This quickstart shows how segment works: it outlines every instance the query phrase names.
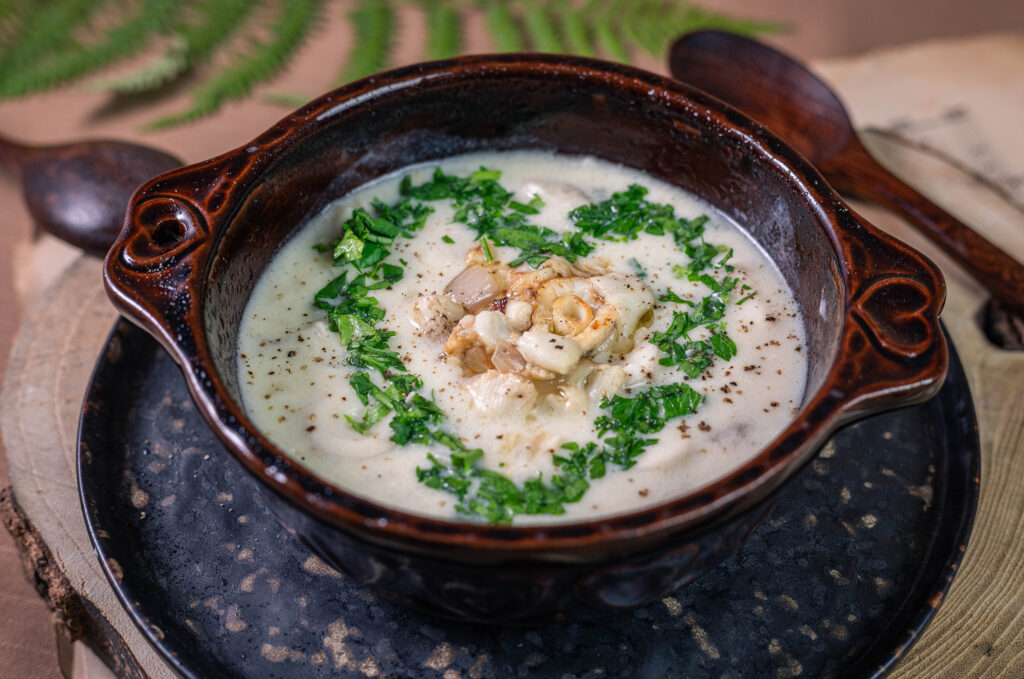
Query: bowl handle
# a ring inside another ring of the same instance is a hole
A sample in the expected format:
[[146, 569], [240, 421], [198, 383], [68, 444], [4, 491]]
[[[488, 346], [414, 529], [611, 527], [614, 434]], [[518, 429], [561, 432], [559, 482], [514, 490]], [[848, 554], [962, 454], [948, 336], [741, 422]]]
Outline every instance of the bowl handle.
[[[188, 167], [159, 177], [140, 188], [131, 199], [121, 234], [108, 253], [104, 265], [104, 281], [109, 297], [122, 314], [154, 335], [180, 364], [185, 364], [196, 351], [197, 329], [201, 327], [199, 292], [196, 282], [201, 276], [193, 276], [191, 272], [205, 266], [214, 236], [210, 229], [211, 215], [207, 201], [185, 189], [183, 178], [188, 178]], [[172, 178], [179, 181], [161, 182], [161, 178]]]
[[945, 299], [945, 283], [939, 268], [924, 255], [878, 229], [848, 209], [840, 213], [844, 229], [851, 237], [843, 240], [842, 249], [846, 261], [848, 301], [840, 348], [843, 359], [832, 374], [828, 392], [837, 402], [843, 420], [848, 421], [881, 409], [917, 403], [933, 396], [942, 385], [948, 366], [948, 349], [939, 318]]

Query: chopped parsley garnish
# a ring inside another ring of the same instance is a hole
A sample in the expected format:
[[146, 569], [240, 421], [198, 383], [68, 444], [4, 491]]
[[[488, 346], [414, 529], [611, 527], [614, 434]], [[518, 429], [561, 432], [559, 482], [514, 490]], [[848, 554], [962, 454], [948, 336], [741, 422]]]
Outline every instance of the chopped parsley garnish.
[[569, 453], [553, 457], [557, 471], [547, 483], [540, 475], [519, 485], [500, 473], [476, 465], [482, 454], [452, 456], [449, 464], [430, 454], [431, 468], [417, 468], [418, 480], [429, 487], [447, 492], [459, 499], [455, 509], [462, 514], [481, 517], [492, 523], [508, 523], [518, 514], [564, 514], [564, 504], [579, 501], [590, 486], [590, 480], [603, 477], [609, 463], [624, 469], [631, 468], [645, 448], [657, 442], [657, 438], [638, 438], [636, 434], [655, 435], [671, 420], [695, 412], [704, 397], [684, 383], [654, 386], [632, 397], [616, 396], [604, 399], [600, 405], [607, 413], [594, 420], [601, 440], [585, 444], [567, 443], [561, 447]]
[[[404, 268], [383, 261], [397, 237], [411, 237], [434, 209], [404, 199], [393, 207], [374, 200], [372, 215], [364, 209], [356, 209], [344, 225], [342, 236], [331, 247], [318, 250], [332, 253], [334, 265], [345, 269], [314, 295], [313, 305], [327, 312], [330, 330], [338, 333], [340, 342], [346, 348], [346, 363], [360, 370], [350, 376], [349, 383], [366, 409], [361, 419], [345, 416], [355, 431], [365, 433], [391, 413], [392, 441], [399, 445], [437, 441], [460, 451], [466, 449], [457, 438], [439, 429], [446, 417], [434, 402], [419, 393], [423, 383], [419, 377], [409, 374], [399, 354], [390, 348], [389, 341], [396, 333], [375, 326], [387, 314], [370, 293], [390, 286], [403, 278]], [[367, 371], [377, 372], [384, 384], [379, 386]], [[358, 273], [349, 279], [354, 269]]]
[[614, 193], [610, 199], [594, 204], [578, 207], [568, 214], [581, 232], [603, 240], [614, 241], [625, 241], [634, 240], [643, 232], [653, 235], [671, 235], [680, 247], [702, 234], [707, 218], [706, 214], [691, 220], [676, 216], [672, 205], [652, 203], [643, 198], [649, 192], [642, 186], [633, 183], [623, 192]]
[[529, 223], [526, 216], [538, 213], [544, 202], [536, 196], [528, 205], [512, 200], [513, 194], [498, 183], [502, 172], [481, 168], [468, 177], [447, 175], [437, 167], [430, 181], [415, 186], [408, 175], [401, 181], [400, 190], [403, 196], [424, 201], [448, 200], [456, 211], [452, 220], [466, 225], [476, 231], [478, 239], [488, 238], [494, 245], [511, 247], [521, 251], [508, 265], [513, 266], [525, 262], [535, 269], [552, 256], [559, 256], [571, 262], [593, 251], [593, 246], [585, 241], [580, 233], [567, 233], [561, 236], [551, 229]]
[[[675, 313], [668, 329], [653, 334], [650, 341], [664, 351], [660, 364], [679, 367], [690, 379], [699, 376], [715, 359], [730, 360], [738, 349], [724, 331], [725, 300], [738, 283], [736, 277], [713, 278], [706, 270], [734, 270], [728, 263], [733, 251], [703, 241], [705, 215], [692, 220], [675, 216], [673, 206], [646, 201], [647, 189], [635, 184], [600, 203], [578, 207], [569, 214], [577, 230], [562, 234], [527, 221], [545, 205], [538, 196], [526, 204], [511, 199], [513, 194], [500, 185], [501, 172], [481, 168], [467, 177], [449, 176], [437, 168], [430, 181], [415, 186], [408, 175], [400, 183], [402, 199], [391, 206], [374, 199], [370, 209], [355, 209], [335, 243], [314, 246], [318, 252], [329, 253], [342, 272], [314, 295], [313, 305], [323, 310], [346, 351], [345, 362], [358, 369], [348, 380], [364, 408], [361, 418], [345, 415], [352, 428], [363, 435], [390, 416], [391, 440], [397, 444], [439, 445], [448, 450], [447, 460], [428, 452], [429, 467], [416, 469], [419, 482], [457, 497], [456, 512], [495, 523], [509, 523], [518, 514], [564, 514], [564, 504], [579, 501], [595, 479], [603, 477], [610, 465], [629, 470], [669, 421], [696, 412], [704, 397], [684, 382], [655, 386], [628, 396], [612, 396], [599, 403], [603, 413], [594, 420], [598, 440], [583, 444], [567, 442], [553, 459], [556, 472], [546, 481], [540, 475], [521, 484], [480, 464], [484, 451], [469, 448], [459, 437], [445, 429], [447, 417], [434, 401], [423, 394], [423, 380], [408, 372], [399, 354], [388, 345], [395, 333], [377, 326], [387, 315], [372, 293], [401, 281], [407, 262], [399, 257], [400, 266], [385, 261], [396, 238], [411, 238], [435, 209], [424, 203], [447, 199], [455, 211], [454, 220], [475, 230], [486, 262], [496, 259], [491, 244], [519, 250], [510, 267], [524, 262], [535, 268], [554, 255], [572, 262], [591, 253], [594, 247], [585, 237], [620, 242], [636, 239], [640, 234], [671, 235], [677, 247], [689, 257], [688, 265], [673, 267], [677, 277], [704, 284], [712, 292], [697, 303], [667, 290], [658, 300], [688, 305], [688, 311]], [[700, 327], [711, 331], [708, 339], [691, 340], [688, 334]], [[641, 278], [647, 275], [635, 258], [630, 260]], [[451, 244], [456, 241], [446, 234], [441, 241]], [[755, 296], [753, 291], [736, 304]]]
[[658, 300], [664, 302], [670, 302], [686, 304], [691, 307], [695, 306], [693, 302], [682, 298], [670, 289], [667, 289], [665, 293], [659, 296]]
[[[730, 273], [734, 268], [726, 262], [733, 256], [733, 249], [726, 249], [722, 246], [714, 246], [702, 240], [697, 244], [685, 244], [684, 251], [691, 260], [686, 266], [680, 265], [673, 266], [673, 271], [676, 277], [694, 281], [699, 280], [704, 281], [701, 272], [709, 268], [714, 269], [723, 269]], [[724, 253], [723, 257], [716, 262], [714, 258]]]
[[[725, 333], [720, 321], [724, 313], [725, 305], [718, 291], [705, 297], [688, 312], [674, 312], [671, 324], [665, 331], [655, 332], [649, 340], [667, 354], [658, 361], [665, 366], [678, 366], [689, 378], [696, 378], [712, 365], [714, 355], [726, 361], [732, 359], [737, 353], [737, 346]], [[714, 332], [707, 341], [697, 340], [691, 341], [689, 337], [690, 332], [705, 325]]]

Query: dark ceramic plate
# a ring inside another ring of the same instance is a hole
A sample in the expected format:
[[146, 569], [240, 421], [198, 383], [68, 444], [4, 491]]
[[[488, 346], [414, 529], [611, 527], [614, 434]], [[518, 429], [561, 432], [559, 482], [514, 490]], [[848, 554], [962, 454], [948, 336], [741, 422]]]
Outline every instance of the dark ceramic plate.
[[872, 417], [842, 430], [784, 491], [774, 512], [741, 550], [698, 581], [657, 603], [596, 622], [529, 628], [501, 628], [448, 622], [398, 607], [339, 577], [278, 525], [235, 460], [220, 447], [193, 406], [180, 372], [153, 339], [123, 320], [116, 324], [90, 384], [80, 430], [79, 482], [89, 532], [111, 584], [139, 627], [170, 664], [187, 677], [364, 676], [410, 677], [607, 676], [766, 677], [771, 676], [864, 677], [885, 673], [920, 634], [955, 574], [969, 534], [977, 499], [980, 452], [973, 406], [963, 370], [953, 351], [949, 375], [939, 395], [924, 404]]

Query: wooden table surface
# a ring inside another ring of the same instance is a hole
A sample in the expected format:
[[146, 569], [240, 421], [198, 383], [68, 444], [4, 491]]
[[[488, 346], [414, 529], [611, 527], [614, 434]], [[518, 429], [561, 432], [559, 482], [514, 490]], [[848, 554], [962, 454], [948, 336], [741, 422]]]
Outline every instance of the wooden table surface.
[[[72, 449], [77, 410], [90, 368], [114, 316], [99, 287], [98, 263], [49, 238], [33, 238], [13, 181], [0, 181], [0, 199], [7, 208], [0, 234], [0, 365], [19, 328], [22, 337], [4, 377], [3, 433], [20, 504], [47, 531], [48, 563], [72, 577], [49, 594], [61, 604], [83, 593], [124, 640], [136, 663], [155, 676], [166, 676], [165, 669], [113, 600], [83, 534], [74, 488]], [[961, 574], [932, 627], [898, 669], [899, 676], [1024, 676], [1024, 571], [1017, 565], [1024, 562], [1024, 494], [1020, 493], [1024, 469], [1024, 421], [1020, 404], [1024, 371], [1021, 355], [992, 349], [975, 322], [984, 297], [953, 265], [936, 255], [950, 282], [950, 298], [944, 317], [964, 361], [979, 410], [985, 478], [976, 530]], [[1018, 174], [1024, 175], [1024, 133], [1019, 131], [1020, 110], [1024, 110], [1024, 37], [1003, 36], [932, 45], [859, 59], [818, 61], [819, 69], [842, 91], [861, 127], [909, 125], [909, 136], [928, 137], [927, 124], [959, 106], [968, 106], [970, 128], [981, 133], [1011, 189]], [[0, 130], [15, 137], [44, 142], [101, 135], [138, 140], [167, 149], [193, 161], [246, 141], [285, 112], [258, 98], [227, 107], [221, 114], [188, 127], [157, 134], [142, 134], [139, 125], [159, 114], [181, 109], [181, 95], [157, 104], [155, 109], [103, 112], [103, 96], [74, 88], [0, 105]], [[20, 557], [12, 541], [0, 530], [0, 611], [0, 676], [55, 677], [58, 664], [49, 614], [16, 565]], [[1024, 260], [1024, 218], [957, 170], [878, 139], [876, 144], [923, 187], [1008, 250]], [[317, 66], [345, 58], [344, 27], [337, 22], [320, 32], [275, 87], [287, 91], [318, 92], [331, 78]], [[866, 217], [919, 245], [923, 243], [902, 224], [878, 209], [862, 206]], [[794, 36], [780, 40], [805, 57], [824, 52], [815, 32], [813, 38]], [[399, 49], [398, 61], [414, 61], [419, 46], [414, 38]], [[470, 37], [470, 46], [477, 51], [488, 49], [484, 39]], [[6, 485], [8, 470], [0, 455], [0, 488]], [[80, 654], [76, 671], [85, 673], [91, 660]], [[61, 295], [41, 294], [53, 282], [60, 286]], [[40, 565], [43, 545], [35, 545], [33, 565]], [[664, 66], [650, 59], [645, 66], [664, 72]], [[72, 665], [69, 655], [59, 664], [67, 671]], [[405, 34], [415, 36], [417, 28], [412, 24]], [[992, 139], [993, 131], [1012, 131]], [[58, 636], [69, 637], [60, 624]]]

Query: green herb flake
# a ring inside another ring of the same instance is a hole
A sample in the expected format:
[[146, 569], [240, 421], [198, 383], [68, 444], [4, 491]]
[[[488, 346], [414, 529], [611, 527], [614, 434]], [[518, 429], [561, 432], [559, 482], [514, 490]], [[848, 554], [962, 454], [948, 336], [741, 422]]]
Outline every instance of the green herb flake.
[[648, 274], [644, 269], [640, 262], [635, 258], [631, 258], [629, 261], [630, 265], [634, 268], [635, 275], [639, 278], [646, 278]]
[[669, 302], [685, 304], [693, 308], [694, 304], [692, 301], [682, 298], [670, 289], [667, 289], [666, 292], [659, 296], [658, 300], [664, 302]]

